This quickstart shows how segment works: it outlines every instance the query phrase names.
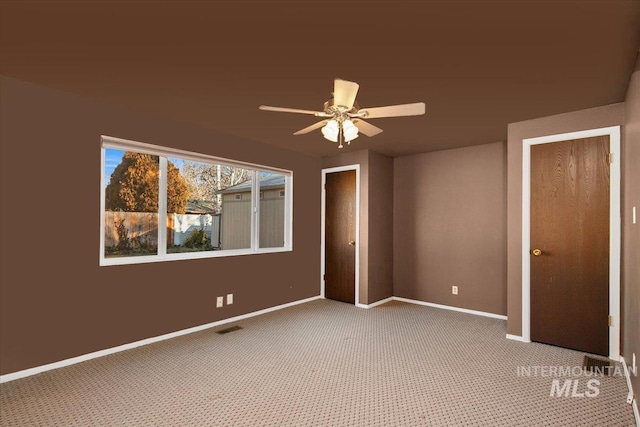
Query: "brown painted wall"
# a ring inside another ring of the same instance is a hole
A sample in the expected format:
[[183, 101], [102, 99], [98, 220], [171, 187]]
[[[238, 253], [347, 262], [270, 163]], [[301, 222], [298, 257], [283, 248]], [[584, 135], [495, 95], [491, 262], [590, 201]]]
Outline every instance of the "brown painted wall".
[[[0, 305], [0, 373], [5, 374], [140, 340], [318, 295], [320, 229], [320, 159], [216, 133], [203, 129], [110, 106], [2, 76], [0, 80]], [[102, 134], [294, 170], [294, 224], [292, 252], [122, 266], [99, 267], [100, 140]], [[234, 305], [215, 309], [215, 297], [234, 292]]]
[[369, 150], [369, 219], [368, 223], [369, 249], [368, 299], [366, 303], [370, 304], [393, 296], [393, 196], [394, 162], [391, 158]]
[[507, 160], [508, 175], [507, 204], [507, 277], [508, 294], [507, 309], [508, 319], [506, 333], [520, 337], [522, 333], [522, 206], [522, 140], [529, 138], [619, 125], [623, 125], [624, 109], [624, 102], [585, 110], [509, 124], [508, 129]]
[[[629, 365], [635, 352], [637, 364], [640, 364], [640, 218], [640, 57], [639, 55], [628, 89], [625, 102], [625, 122], [623, 132], [623, 176], [624, 196], [622, 202], [622, 232], [623, 236], [622, 259], [622, 293], [623, 297], [622, 310], [623, 315], [622, 332], [622, 354]], [[640, 395], [640, 372], [631, 378], [636, 397]], [[636, 225], [632, 224], [632, 209], [635, 205], [637, 218]]]
[[[394, 165], [394, 295], [422, 301], [506, 315], [506, 216], [505, 143], [493, 143], [484, 145], [396, 158]], [[459, 293], [456, 297], [451, 292], [451, 285], [459, 286]]]

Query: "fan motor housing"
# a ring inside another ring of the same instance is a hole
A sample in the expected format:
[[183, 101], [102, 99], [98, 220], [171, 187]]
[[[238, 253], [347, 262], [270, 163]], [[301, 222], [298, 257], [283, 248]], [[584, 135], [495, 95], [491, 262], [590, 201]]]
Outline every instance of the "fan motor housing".
[[345, 114], [349, 113], [354, 114], [359, 110], [359, 105], [355, 101], [353, 105], [353, 106], [350, 110], [342, 111], [339, 107], [335, 106], [334, 101], [334, 99], [330, 99], [324, 103], [324, 111], [325, 113], [334, 115], [335, 114]]

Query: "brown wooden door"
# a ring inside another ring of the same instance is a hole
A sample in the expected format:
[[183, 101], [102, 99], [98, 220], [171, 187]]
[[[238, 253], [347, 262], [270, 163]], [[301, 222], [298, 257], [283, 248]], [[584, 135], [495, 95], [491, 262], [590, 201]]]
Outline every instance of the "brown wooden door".
[[608, 154], [609, 150], [609, 136], [588, 138], [531, 146], [531, 245], [530, 264], [531, 340], [600, 355], [608, 355], [609, 343], [608, 311], [609, 303], [609, 247], [610, 187]]
[[326, 174], [325, 213], [325, 297], [344, 302], [355, 304], [355, 280], [356, 230], [355, 226], [356, 220], [356, 174], [354, 170]]

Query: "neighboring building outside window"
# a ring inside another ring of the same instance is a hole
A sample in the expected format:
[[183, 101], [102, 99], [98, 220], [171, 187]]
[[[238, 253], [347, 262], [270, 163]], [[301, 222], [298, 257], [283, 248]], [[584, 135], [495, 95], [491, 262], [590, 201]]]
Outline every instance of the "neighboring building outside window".
[[[259, 209], [260, 213], [259, 218], [260, 231], [259, 236], [259, 243], [261, 248], [270, 248], [285, 247], [285, 199], [283, 198], [285, 194], [286, 176], [282, 174], [265, 172], [259, 172], [259, 182], [260, 198]], [[226, 209], [222, 215], [222, 247], [232, 249], [246, 246], [249, 236], [237, 231], [243, 229], [242, 225], [250, 214], [252, 184], [244, 182], [227, 188], [223, 192], [223, 205], [226, 201]]]

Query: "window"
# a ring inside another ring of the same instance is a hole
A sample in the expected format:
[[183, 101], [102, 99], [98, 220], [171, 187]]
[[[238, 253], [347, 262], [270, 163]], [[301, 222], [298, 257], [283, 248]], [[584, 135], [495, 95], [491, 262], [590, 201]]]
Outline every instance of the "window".
[[128, 264], [291, 250], [292, 220], [292, 171], [251, 164], [110, 137], [102, 137], [101, 230], [100, 265]]
[[126, 257], [152, 255], [158, 255], [158, 212], [159, 200], [158, 193], [160, 169], [158, 156], [132, 151], [113, 149], [106, 153], [107, 162], [113, 170], [110, 174], [109, 180], [104, 190], [103, 200], [105, 205], [104, 224], [104, 257]]
[[260, 209], [259, 222], [260, 226], [259, 241], [260, 247], [265, 248], [276, 248], [285, 246], [285, 206], [284, 199], [279, 196], [286, 184], [286, 176], [279, 173], [263, 172], [259, 172], [259, 187], [261, 196], [259, 205]]

